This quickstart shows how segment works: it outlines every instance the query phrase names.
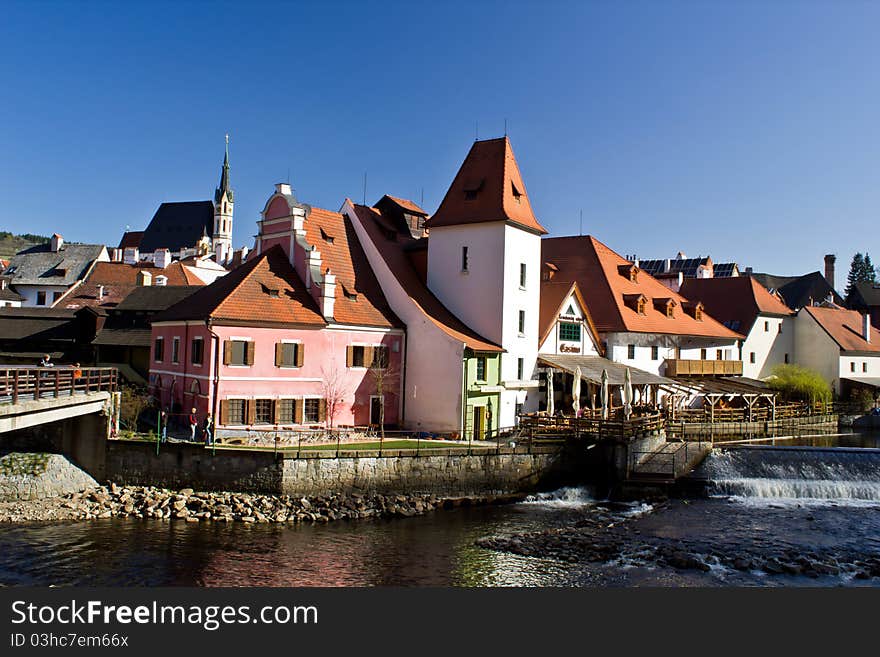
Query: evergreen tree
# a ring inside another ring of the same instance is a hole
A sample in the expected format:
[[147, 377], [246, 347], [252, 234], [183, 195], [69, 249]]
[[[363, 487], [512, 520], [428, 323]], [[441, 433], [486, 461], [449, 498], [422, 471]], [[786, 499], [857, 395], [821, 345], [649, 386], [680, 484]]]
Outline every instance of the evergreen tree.
[[845, 296], [848, 302], [851, 300], [851, 296], [857, 284], [861, 282], [876, 282], [876, 272], [869, 255], [858, 252], [853, 257], [849, 273], [847, 277], [847, 285], [845, 291]]
[[877, 274], [875, 268], [872, 263], [869, 254], [866, 252], [863, 265], [864, 269], [864, 277], [862, 280], [873, 283], [875, 283]]
[[845, 297], [849, 300], [856, 283], [860, 281], [863, 274], [864, 266], [864, 257], [859, 251], [853, 257], [847, 279], [847, 284], [845, 290]]

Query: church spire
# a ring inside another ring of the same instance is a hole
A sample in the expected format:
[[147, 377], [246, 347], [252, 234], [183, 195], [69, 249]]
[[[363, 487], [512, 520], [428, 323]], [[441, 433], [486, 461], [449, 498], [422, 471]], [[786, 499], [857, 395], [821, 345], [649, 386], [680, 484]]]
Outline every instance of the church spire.
[[233, 191], [229, 184], [229, 151], [228, 147], [229, 141], [229, 135], [226, 133], [226, 147], [224, 160], [219, 187], [215, 190], [215, 205], [221, 203], [224, 198], [224, 196], [229, 203], [233, 203]]

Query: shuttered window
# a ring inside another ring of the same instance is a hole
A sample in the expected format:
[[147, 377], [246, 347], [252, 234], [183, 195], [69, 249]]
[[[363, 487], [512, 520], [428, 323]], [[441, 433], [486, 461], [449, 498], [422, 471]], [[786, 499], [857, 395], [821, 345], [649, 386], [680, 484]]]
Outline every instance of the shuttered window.
[[275, 348], [275, 363], [276, 367], [302, 367], [303, 363], [304, 345], [300, 343], [282, 343], [278, 342]]
[[348, 347], [347, 362], [348, 367], [365, 367], [366, 346], [351, 345]]
[[226, 340], [224, 343], [224, 365], [248, 366], [253, 365], [254, 361], [255, 345], [254, 341], [236, 340]]
[[221, 402], [221, 424], [226, 425], [242, 425], [246, 424], [246, 417], [245, 412], [246, 404], [246, 400], [240, 399], [230, 399]]
[[381, 345], [370, 348], [372, 352], [370, 360], [369, 361], [372, 368], [384, 369], [388, 367], [388, 350], [387, 346]]
[[274, 401], [270, 399], [254, 399], [255, 404], [254, 423], [257, 424], [273, 424], [274, 420]]
[[276, 421], [280, 424], [291, 424], [295, 423], [295, 417], [294, 413], [295, 409], [295, 399], [280, 399], [277, 408]]
[[322, 400], [315, 398], [309, 398], [304, 400], [304, 422], [309, 423], [316, 423], [320, 421], [320, 403]]

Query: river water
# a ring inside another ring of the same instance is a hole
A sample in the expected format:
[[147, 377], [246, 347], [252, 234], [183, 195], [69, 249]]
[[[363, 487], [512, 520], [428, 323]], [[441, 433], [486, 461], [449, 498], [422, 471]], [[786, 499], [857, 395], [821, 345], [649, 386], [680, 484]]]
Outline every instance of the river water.
[[[820, 458], [811, 448], [804, 450], [774, 450], [761, 455], [754, 449], [712, 454], [706, 465], [717, 480], [709, 499], [677, 500], [655, 504], [614, 504], [595, 500], [588, 488], [575, 488], [539, 495], [517, 504], [447, 510], [420, 517], [294, 526], [259, 525], [120, 519], [0, 527], [0, 585], [156, 586], [161, 585], [227, 586], [755, 586], [880, 586], [880, 578], [860, 574], [862, 559], [880, 558], [880, 449], [840, 450]], [[609, 531], [626, 537], [619, 554], [603, 562], [528, 556], [479, 547], [476, 542], [487, 537], [518, 537], [538, 532], [567, 531], [579, 526], [599, 540]], [[773, 574], [757, 568], [736, 569], [723, 565], [719, 557], [745, 553], [761, 556], [798, 553], [836, 561], [840, 572], [814, 577], [797, 574]], [[680, 569], [658, 564], [652, 556], [665, 546], [682, 547], [704, 556], [709, 569]], [[880, 436], [870, 436], [860, 442], [867, 447], [875, 446]]]

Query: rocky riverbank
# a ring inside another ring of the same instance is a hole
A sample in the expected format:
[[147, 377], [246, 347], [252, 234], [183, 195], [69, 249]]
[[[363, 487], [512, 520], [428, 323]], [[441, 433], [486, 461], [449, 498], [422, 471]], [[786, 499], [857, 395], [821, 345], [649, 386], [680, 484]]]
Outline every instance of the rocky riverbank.
[[87, 520], [119, 517], [165, 519], [192, 522], [294, 523], [385, 517], [411, 517], [425, 514], [441, 508], [498, 501], [492, 498], [443, 498], [431, 495], [377, 495], [337, 494], [307, 498], [224, 492], [197, 492], [190, 489], [175, 491], [150, 487], [110, 485], [40, 501], [21, 501], [0, 503], [0, 522], [13, 523], [40, 521]]
[[[880, 577], [880, 552], [848, 545], [824, 546], [818, 542], [807, 549], [770, 536], [751, 539], [743, 534], [708, 541], [691, 538], [683, 532], [655, 531], [650, 515], [666, 513], [668, 504], [657, 504], [647, 513], [623, 517], [613, 505], [596, 505], [569, 526], [513, 535], [485, 537], [477, 540], [475, 544], [483, 548], [525, 556], [557, 559], [565, 562], [630, 567], [665, 568], [681, 571], [709, 571], [717, 569], [771, 575], [801, 576], [814, 579], [825, 576], [833, 576], [863, 580]], [[823, 529], [819, 520], [810, 512], [799, 508], [796, 513], [819, 535]]]

